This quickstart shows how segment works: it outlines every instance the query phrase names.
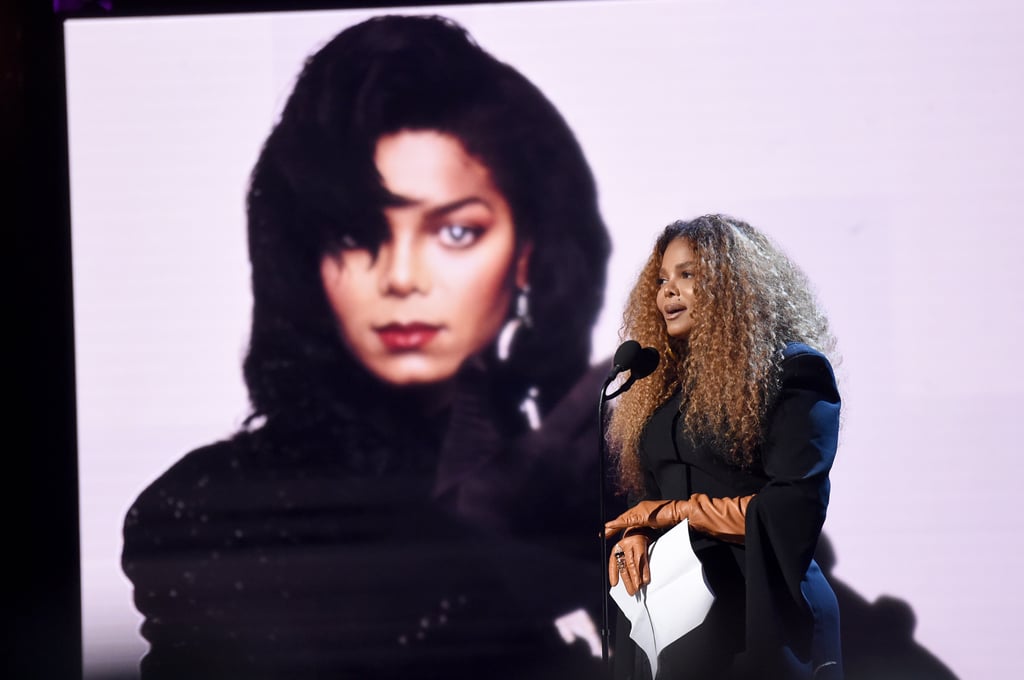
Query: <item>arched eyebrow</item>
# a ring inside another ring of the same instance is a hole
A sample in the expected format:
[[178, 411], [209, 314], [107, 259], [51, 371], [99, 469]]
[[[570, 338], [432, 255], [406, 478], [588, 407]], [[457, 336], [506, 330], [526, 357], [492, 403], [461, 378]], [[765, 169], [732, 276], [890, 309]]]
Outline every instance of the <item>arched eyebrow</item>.
[[[490, 203], [481, 197], [477, 196], [471, 196], [460, 199], [431, 208], [427, 211], [426, 216], [429, 219], [438, 218], [458, 210], [469, 205], [473, 205], [478, 204], [493, 212], [493, 209]], [[396, 194], [390, 194], [387, 201], [387, 207], [405, 207], [418, 206], [422, 205], [422, 201], [406, 197]]]
[[480, 205], [493, 212], [491, 204], [482, 198], [475, 196], [465, 198], [433, 208], [426, 213], [429, 218], [440, 217], [453, 212], [470, 205]]
[[[673, 267], [673, 271], [677, 272], [689, 268], [696, 266], [696, 262], [691, 260], [685, 262], [677, 264]], [[666, 270], [664, 268], [660, 268], [658, 274], [659, 276], [663, 276], [666, 274]]]

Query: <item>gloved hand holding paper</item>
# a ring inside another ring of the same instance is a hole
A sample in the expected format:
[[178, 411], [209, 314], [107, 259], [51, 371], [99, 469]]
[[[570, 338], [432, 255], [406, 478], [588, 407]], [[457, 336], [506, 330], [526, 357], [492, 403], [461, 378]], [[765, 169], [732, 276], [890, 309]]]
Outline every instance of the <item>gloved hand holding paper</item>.
[[690, 544], [688, 523], [685, 519], [648, 547], [651, 582], [634, 596], [628, 595], [622, 580], [610, 590], [611, 597], [631, 622], [630, 638], [645, 652], [650, 662], [653, 677], [657, 677], [658, 655], [661, 650], [703, 622], [715, 597], [704, 580], [702, 566]]

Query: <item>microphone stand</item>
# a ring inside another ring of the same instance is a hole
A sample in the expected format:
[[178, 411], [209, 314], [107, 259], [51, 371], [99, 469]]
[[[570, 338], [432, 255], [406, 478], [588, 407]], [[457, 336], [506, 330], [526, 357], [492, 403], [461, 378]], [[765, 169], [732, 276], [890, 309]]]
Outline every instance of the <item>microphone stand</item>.
[[602, 386], [598, 406], [599, 505], [599, 525], [601, 529], [599, 535], [600, 558], [598, 564], [601, 569], [601, 600], [602, 626], [601, 631], [602, 653], [602, 662], [607, 677], [611, 678], [611, 670], [609, 662], [610, 632], [610, 624], [608, 606], [608, 584], [605, 563], [606, 540], [604, 528], [605, 520], [605, 484], [606, 478], [604, 422], [604, 406], [607, 400], [612, 399], [630, 388], [635, 381], [635, 377], [632, 372], [628, 379], [610, 395], [606, 393], [608, 387], [617, 376], [619, 372], [614, 370], [606, 379]]

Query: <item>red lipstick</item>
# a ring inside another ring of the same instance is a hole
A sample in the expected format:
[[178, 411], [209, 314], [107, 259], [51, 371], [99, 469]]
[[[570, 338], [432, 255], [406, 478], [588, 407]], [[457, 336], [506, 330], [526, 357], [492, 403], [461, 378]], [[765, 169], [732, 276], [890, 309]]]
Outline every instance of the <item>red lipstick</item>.
[[440, 330], [439, 326], [422, 323], [414, 323], [404, 324], [392, 323], [375, 329], [387, 349], [394, 352], [413, 351], [420, 350], [434, 338]]

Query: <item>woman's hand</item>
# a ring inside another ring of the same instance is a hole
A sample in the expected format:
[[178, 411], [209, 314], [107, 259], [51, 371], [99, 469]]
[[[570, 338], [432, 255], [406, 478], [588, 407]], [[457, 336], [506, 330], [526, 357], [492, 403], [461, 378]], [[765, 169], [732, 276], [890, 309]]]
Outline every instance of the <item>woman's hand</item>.
[[695, 493], [687, 500], [642, 501], [605, 525], [605, 537], [612, 537], [622, 529], [639, 528], [663, 529], [672, 527], [688, 518], [692, 528], [724, 541], [740, 544], [744, 544], [746, 510], [754, 495], [739, 497], [713, 498], [701, 493]]
[[610, 558], [608, 571], [611, 587], [617, 586], [620, 576], [629, 595], [635, 595], [640, 588], [650, 583], [650, 571], [647, 550], [650, 538], [641, 531], [632, 531], [627, 530], [624, 536], [614, 544]]
[[672, 527], [689, 517], [689, 500], [659, 500], [657, 501], [642, 501], [605, 525], [605, 537], [612, 537], [621, 530], [633, 528], [645, 528], [660, 529]]

